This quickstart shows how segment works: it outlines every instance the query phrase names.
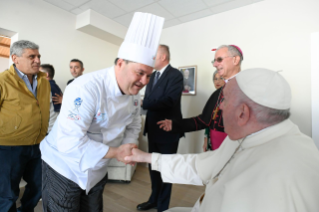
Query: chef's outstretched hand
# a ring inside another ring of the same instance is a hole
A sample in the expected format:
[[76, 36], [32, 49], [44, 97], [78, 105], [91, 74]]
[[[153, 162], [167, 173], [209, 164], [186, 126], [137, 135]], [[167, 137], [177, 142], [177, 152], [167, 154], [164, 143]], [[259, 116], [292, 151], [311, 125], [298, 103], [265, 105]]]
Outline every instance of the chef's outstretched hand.
[[[132, 149], [137, 148], [137, 145], [133, 143], [130, 143], [126, 144], [122, 144], [121, 146], [117, 147], [110, 147], [108, 152], [107, 153], [104, 157], [105, 158], [116, 158], [117, 160], [122, 162], [128, 164], [128, 162], [124, 160], [125, 157], [131, 155], [132, 153]], [[130, 163], [129, 164], [133, 165], [136, 163]]]
[[129, 156], [127, 156], [123, 159], [127, 162], [125, 163], [128, 163], [142, 162], [151, 163], [152, 161], [152, 155], [151, 153], [147, 153], [136, 148], [133, 148], [132, 150], [132, 154]]
[[172, 120], [167, 119], [163, 120], [156, 123], [160, 126], [158, 127], [162, 129], [165, 131], [171, 131], [172, 129]]

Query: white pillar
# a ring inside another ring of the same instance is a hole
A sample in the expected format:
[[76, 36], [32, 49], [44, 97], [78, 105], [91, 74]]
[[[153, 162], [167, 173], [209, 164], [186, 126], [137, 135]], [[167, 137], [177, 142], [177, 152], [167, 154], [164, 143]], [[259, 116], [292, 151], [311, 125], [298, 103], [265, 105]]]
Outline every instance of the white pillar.
[[311, 90], [312, 110], [312, 137], [314, 141], [318, 148], [319, 148], [319, 32], [317, 32], [311, 34]]

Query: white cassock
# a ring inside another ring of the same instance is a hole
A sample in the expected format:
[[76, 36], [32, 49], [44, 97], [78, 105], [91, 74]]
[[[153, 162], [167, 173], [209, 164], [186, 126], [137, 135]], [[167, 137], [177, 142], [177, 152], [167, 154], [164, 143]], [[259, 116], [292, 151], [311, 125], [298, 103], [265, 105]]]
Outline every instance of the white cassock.
[[124, 143], [136, 143], [141, 127], [140, 112], [140, 96], [122, 95], [116, 80], [114, 67], [112, 67], [83, 75], [72, 82], [67, 88], [63, 97], [62, 108], [50, 134], [42, 141], [40, 147], [42, 155], [42, 159], [56, 171], [65, 177], [76, 183], [88, 193], [90, 189], [96, 185], [106, 174], [108, 164], [111, 159], [103, 159], [110, 147], [117, 147]]
[[238, 146], [240, 141], [231, 141], [228, 136], [219, 149], [213, 151], [200, 154], [174, 155], [161, 155], [157, 153], [153, 153], [152, 158], [152, 169], [160, 171], [164, 182], [199, 185], [203, 184], [206, 185], [205, 196], [200, 205], [198, 201], [193, 208], [179, 208], [169, 209], [168, 212], [175, 211], [226, 212], [319, 212], [319, 153], [312, 139], [301, 133], [296, 125], [289, 120], [286, 120], [249, 136], [243, 142], [241, 147], [226, 166], [219, 176], [217, 182], [213, 179], [232, 156]]

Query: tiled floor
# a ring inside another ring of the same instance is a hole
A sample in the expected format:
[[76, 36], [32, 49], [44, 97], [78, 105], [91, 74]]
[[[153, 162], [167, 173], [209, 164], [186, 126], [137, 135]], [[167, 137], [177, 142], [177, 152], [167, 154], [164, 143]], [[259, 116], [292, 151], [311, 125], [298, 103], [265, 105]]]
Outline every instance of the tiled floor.
[[[147, 201], [149, 197], [151, 191], [151, 187], [148, 169], [144, 164], [140, 164], [137, 168], [132, 180], [129, 184], [115, 183], [109, 182], [105, 187], [104, 194], [104, 212], [126, 212], [137, 211], [136, 206], [140, 203]], [[204, 187], [187, 185], [179, 185], [175, 184], [173, 188], [171, 200], [170, 207], [192, 207], [200, 195], [204, 192]], [[36, 207], [35, 212], [43, 212], [41, 200]], [[24, 190], [22, 187], [20, 194], [20, 198]], [[148, 212], [156, 212], [157, 210], [153, 209]], [[18, 199], [17, 206], [20, 204]]]

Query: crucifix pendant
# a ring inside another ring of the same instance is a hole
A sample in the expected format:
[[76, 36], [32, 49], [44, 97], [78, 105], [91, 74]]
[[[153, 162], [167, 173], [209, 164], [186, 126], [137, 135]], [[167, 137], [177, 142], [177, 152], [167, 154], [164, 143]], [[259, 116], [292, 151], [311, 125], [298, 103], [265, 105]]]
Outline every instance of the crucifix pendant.
[[219, 107], [218, 107], [212, 112], [214, 112], [213, 119], [214, 121], [216, 118], [217, 114], [219, 110]]

